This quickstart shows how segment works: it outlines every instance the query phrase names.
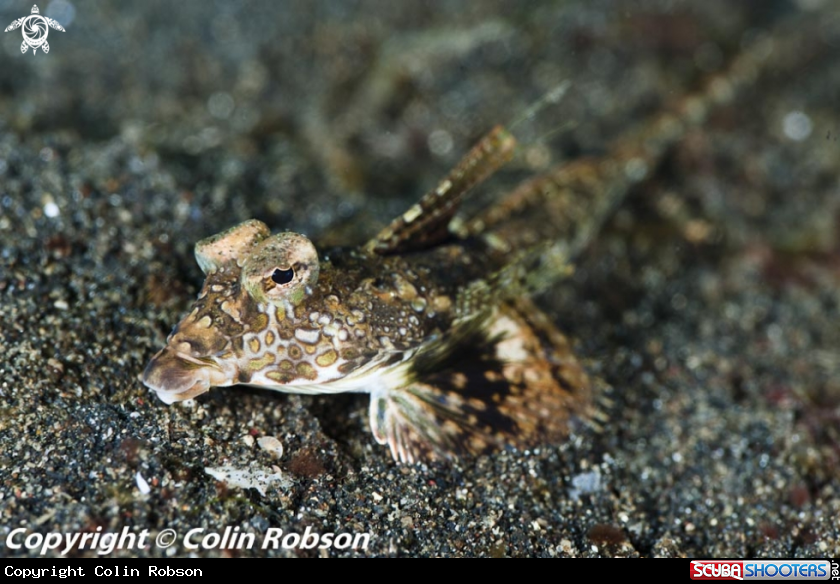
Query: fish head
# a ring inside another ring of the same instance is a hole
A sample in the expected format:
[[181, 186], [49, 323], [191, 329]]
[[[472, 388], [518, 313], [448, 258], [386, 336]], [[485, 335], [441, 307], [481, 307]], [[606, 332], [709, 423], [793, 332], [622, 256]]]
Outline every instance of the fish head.
[[360, 354], [356, 347], [365, 323], [358, 315], [344, 314], [336, 296], [317, 286], [321, 267], [316, 247], [304, 236], [290, 231], [272, 235], [264, 223], [252, 219], [222, 233], [199, 242], [195, 249], [196, 258], [207, 279], [190, 312], [170, 333], [165, 347], [155, 355], [145, 370], [142, 381], [167, 404], [201, 395], [212, 387], [245, 384], [289, 391], [299, 391], [341, 378], [358, 366]]

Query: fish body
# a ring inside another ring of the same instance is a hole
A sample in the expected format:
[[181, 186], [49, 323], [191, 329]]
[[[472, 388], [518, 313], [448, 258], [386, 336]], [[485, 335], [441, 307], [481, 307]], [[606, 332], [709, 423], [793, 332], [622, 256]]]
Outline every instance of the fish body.
[[[563, 439], [569, 432], [571, 418], [592, 414], [592, 383], [562, 334], [528, 297], [549, 288], [569, 273], [568, 261], [585, 246], [632, 186], [649, 175], [661, 158], [689, 129], [702, 124], [714, 107], [728, 102], [756, 80], [772, 54], [758, 41], [698, 91], [675, 101], [656, 116], [620, 137], [603, 157], [575, 161], [526, 182], [494, 206], [473, 218], [455, 217], [462, 197], [510, 158], [516, 141], [501, 127], [491, 130], [438, 186], [361, 247], [320, 250], [305, 236], [287, 231], [272, 235], [265, 224], [254, 219], [198, 243], [194, 253], [207, 279], [190, 313], [173, 329], [164, 348], [154, 356], [144, 372], [143, 380], [166, 404], [198, 396], [210, 389], [241, 384], [297, 393], [367, 392], [371, 395], [369, 422], [376, 441], [388, 445], [396, 461], [411, 462], [450, 457], [465, 452], [479, 454], [507, 446], [525, 448]], [[803, 43], [794, 35], [776, 39], [777, 50]]]
[[304, 235], [288, 232], [272, 235], [264, 223], [252, 220], [196, 244], [196, 257], [207, 278], [191, 312], [174, 328], [164, 347], [147, 366], [143, 380], [166, 404], [192, 398], [212, 388], [243, 384], [289, 392], [315, 394], [349, 392], [371, 393], [370, 422], [376, 440], [389, 446], [395, 459], [406, 462], [446, 457], [459, 452], [485, 452], [507, 444], [525, 446], [566, 435], [569, 417], [588, 403], [589, 382], [565, 339], [525, 296], [528, 286], [527, 260], [518, 270], [510, 264], [511, 253], [501, 253], [480, 237], [454, 235], [448, 228], [461, 196], [505, 161], [515, 147], [513, 137], [497, 127], [430, 193], [364, 246], [319, 251]]

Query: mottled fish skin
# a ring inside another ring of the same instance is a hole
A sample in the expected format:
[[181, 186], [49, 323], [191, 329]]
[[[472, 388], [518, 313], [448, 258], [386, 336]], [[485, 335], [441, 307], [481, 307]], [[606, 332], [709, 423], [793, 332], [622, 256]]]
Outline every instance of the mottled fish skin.
[[[207, 278], [191, 312], [172, 331], [165, 346], [147, 366], [143, 380], [166, 404], [194, 397], [215, 387], [245, 384], [298, 393], [368, 392], [373, 395], [372, 425], [377, 441], [388, 444], [396, 459], [407, 462], [444, 457], [460, 451], [483, 452], [491, 446], [537, 444], [536, 436], [563, 434], [575, 400], [587, 403], [588, 381], [565, 344], [556, 344], [560, 334], [541, 334], [518, 296], [524, 289], [525, 271], [505, 268], [480, 239], [459, 240], [446, 230], [464, 193], [499, 167], [512, 153], [515, 141], [502, 127], [491, 131], [435, 189], [363, 247], [328, 250], [321, 256], [305, 236], [289, 232], [271, 235], [266, 225], [254, 219], [196, 244], [196, 258]], [[560, 369], [573, 371], [574, 375], [555, 375]], [[469, 387], [456, 399], [455, 389]]]
[[207, 278], [191, 312], [173, 329], [164, 348], [148, 364], [142, 380], [167, 404], [195, 397], [213, 388], [243, 384], [296, 393], [370, 392], [370, 424], [375, 440], [388, 446], [395, 460], [407, 463], [452, 457], [461, 453], [480, 454], [508, 446], [524, 448], [561, 440], [568, 434], [572, 417], [587, 418], [592, 412], [592, 384], [566, 339], [526, 296], [551, 286], [569, 272], [567, 261], [581, 250], [632, 185], [646, 176], [668, 149], [691, 128], [703, 122], [714, 106], [731, 101], [740, 90], [754, 82], [769, 58], [761, 46], [748, 49], [701, 91], [676, 101], [673, 107], [619, 139], [604, 158], [578, 161], [531, 180], [477, 217], [455, 219], [459, 202], [472, 187], [489, 176], [511, 156], [516, 140], [502, 128], [494, 128], [437, 187], [362, 247], [319, 250], [303, 235], [287, 232], [272, 235], [265, 224], [254, 219], [196, 244], [196, 258]]
[[[408, 261], [401, 256], [380, 257], [357, 250], [331, 250], [320, 263], [317, 282], [299, 282], [299, 265], [288, 261], [279, 249], [290, 240], [300, 243], [304, 237], [290, 232], [269, 236], [267, 226], [252, 220], [233, 229], [213, 245], [226, 244], [229, 237], [243, 240], [250, 256], [211, 267], [193, 310], [170, 334], [167, 347], [153, 359], [145, 374], [145, 381], [167, 402], [185, 399], [184, 390], [192, 395], [208, 390], [201, 379], [200, 387], [187, 387], [179, 380], [203, 366], [224, 373], [227, 379], [210, 385], [223, 386], [241, 383], [270, 387], [292, 392], [365, 391], [365, 387], [330, 386], [374, 362], [385, 360], [395, 364], [430, 337], [452, 326], [454, 297], [457, 287], [445, 277], [450, 269], [474, 278], [482, 266], [463, 254], [451, 262], [453, 249], [445, 246]], [[293, 281], [280, 286], [271, 279], [277, 267], [252, 264], [263, 252], [278, 253], [276, 265], [296, 272]], [[185, 368], [173, 368], [163, 363], [175, 360], [183, 361]]]
[[[215, 387], [245, 384], [298, 393], [371, 392], [371, 423], [376, 440], [389, 446], [396, 460], [410, 462], [446, 457], [459, 452], [483, 453], [506, 444], [524, 447], [565, 436], [570, 415], [583, 412], [589, 401], [589, 382], [566, 341], [528, 300], [517, 295], [486, 296], [467, 286], [500, 269], [481, 251], [480, 242], [452, 242], [409, 254], [380, 255], [357, 249], [331, 249], [318, 264], [317, 279], [303, 269], [316, 253], [304, 236], [287, 232], [271, 236], [263, 223], [250, 221], [197, 245], [197, 255], [208, 276], [191, 312], [171, 332], [166, 347], [151, 360], [143, 379], [166, 404], [194, 397]], [[274, 273], [290, 269], [295, 273], [287, 284], [276, 284]]]

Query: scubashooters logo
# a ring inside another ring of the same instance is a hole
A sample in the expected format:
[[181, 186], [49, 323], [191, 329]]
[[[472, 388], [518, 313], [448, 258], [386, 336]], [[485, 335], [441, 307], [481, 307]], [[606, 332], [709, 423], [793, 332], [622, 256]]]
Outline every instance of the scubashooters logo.
[[691, 562], [690, 574], [691, 580], [826, 580], [833, 579], [833, 573], [831, 563], [827, 560], [695, 560]]
[[49, 32], [49, 27], [65, 33], [65, 30], [56, 20], [40, 15], [37, 5], [34, 5], [29, 16], [20, 18], [12, 22], [4, 31], [9, 32], [21, 28], [23, 37], [23, 42], [21, 45], [21, 52], [25, 54], [30, 47], [33, 51], [33, 56], [40, 47], [44, 53], [48, 53], [50, 49], [47, 39]]

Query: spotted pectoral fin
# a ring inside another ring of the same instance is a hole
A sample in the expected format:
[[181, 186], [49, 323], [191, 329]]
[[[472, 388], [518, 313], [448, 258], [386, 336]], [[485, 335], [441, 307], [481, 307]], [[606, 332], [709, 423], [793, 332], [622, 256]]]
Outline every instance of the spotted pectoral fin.
[[589, 378], [573, 354], [565, 338], [528, 302], [502, 305], [490, 320], [451, 346], [415, 357], [409, 377], [415, 379], [402, 387], [377, 389], [371, 396], [370, 421], [373, 434], [379, 443], [388, 445], [394, 458], [406, 463], [449, 458], [461, 453], [482, 454], [505, 447], [526, 448], [559, 441], [568, 435], [571, 417], [589, 415], [591, 386]]
[[430, 192], [365, 245], [366, 250], [382, 255], [423, 249], [436, 245], [450, 236], [448, 228], [461, 200], [469, 190], [492, 174], [512, 156], [516, 141], [504, 128], [497, 126], [490, 132], [472, 149], [434, 190]]

